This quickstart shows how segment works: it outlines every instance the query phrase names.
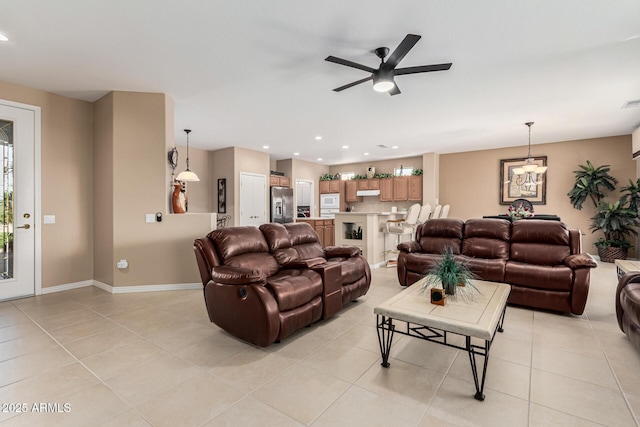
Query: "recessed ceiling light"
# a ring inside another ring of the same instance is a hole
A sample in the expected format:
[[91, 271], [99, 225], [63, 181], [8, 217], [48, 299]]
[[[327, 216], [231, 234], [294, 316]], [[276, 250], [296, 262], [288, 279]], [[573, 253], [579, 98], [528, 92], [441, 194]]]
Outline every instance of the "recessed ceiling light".
[[300, 153], [296, 152], [292, 154], [295, 156], [299, 156]]
[[347, 149], [350, 147], [348, 145], [344, 145], [343, 144], [342, 149]]
[[0, 34], [0, 41], [9, 41], [9, 38], [5, 35], [1, 33]]
[[317, 136], [316, 135], [315, 140], [322, 140], [322, 136]]
[[317, 158], [317, 161], [321, 161], [324, 159], [321, 158]]
[[400, 148], [396, 145], [395, 145], [390, 148], [394, 149], [396, 149]]
[[269, 149], [269, 146], [267, 145], [263, 145], [263, 147], [261, 148], [265, 149]]
[[371, 153], [366, 152], [362, 155], [367, 156]]

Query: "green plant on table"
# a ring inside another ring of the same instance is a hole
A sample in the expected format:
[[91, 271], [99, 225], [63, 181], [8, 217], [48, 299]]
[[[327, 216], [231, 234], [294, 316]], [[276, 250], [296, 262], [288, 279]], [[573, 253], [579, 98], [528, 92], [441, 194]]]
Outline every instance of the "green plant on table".
[[480, 291], [471, 283], [475, 276], [464, 261], [455, 258], [452, 248], [447, 246], [443, 252], [442, 258], [435, 262], [434, 266], [430, 271], [424, 284], [421, 290], [425, 291], [432, 287], [442, 287], [446, 294], [454, 296], [460, 294], [465, 299], [472, 299], [474, 293]]

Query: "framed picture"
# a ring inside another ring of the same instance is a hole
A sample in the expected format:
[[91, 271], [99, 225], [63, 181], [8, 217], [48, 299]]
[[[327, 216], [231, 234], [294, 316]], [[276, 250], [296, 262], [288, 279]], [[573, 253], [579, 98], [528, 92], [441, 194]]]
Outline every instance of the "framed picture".
[[218, 213], [226, 213], [226, 180], [227, 179], [223, 178], [218, 180]]
[[[535, 174], [517, 176], [514, 173], [514, 169], [523, 167], [526, 163], [526, 158], [516, 158], [500, 160], [500, 204], [505, 205], [509, 205], [517, 199], [527, 199], [533, 204], [543, 205], [546, 204], [546, 189], [547, 185], [546, 178], [546, 173], [537, 177]], [[534, 157], [534, 164], [538, 166], [547, 166], [547, 156], [541, 156], [539, 157]]]

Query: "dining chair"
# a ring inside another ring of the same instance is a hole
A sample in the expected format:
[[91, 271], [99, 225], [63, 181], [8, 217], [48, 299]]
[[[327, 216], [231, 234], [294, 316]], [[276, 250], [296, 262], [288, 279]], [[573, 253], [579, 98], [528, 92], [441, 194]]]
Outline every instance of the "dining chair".
[[447, 218], [449, 213], [450, 207], [450, 206], [451, 205], [447, 204], [443, 206], [439, 218]]
[[422, 223], [426, 222], [429, 218], [431, 213], [432, 208], [430, 204], [426, 203], [421, 207], [418, 218], [418, 223]]

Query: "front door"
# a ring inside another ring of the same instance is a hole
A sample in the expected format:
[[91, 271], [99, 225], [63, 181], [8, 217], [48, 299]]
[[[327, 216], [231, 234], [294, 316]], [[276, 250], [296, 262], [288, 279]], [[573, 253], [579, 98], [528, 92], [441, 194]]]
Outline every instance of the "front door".
[[34, 110], [11, 105], [0, 100], [0, 161], [2, 165], [0, 174], [0, 300], [29, 296], [35, 294], [35, 233], [34, 229], [35, 219], [35, 163], [36, 114]]

